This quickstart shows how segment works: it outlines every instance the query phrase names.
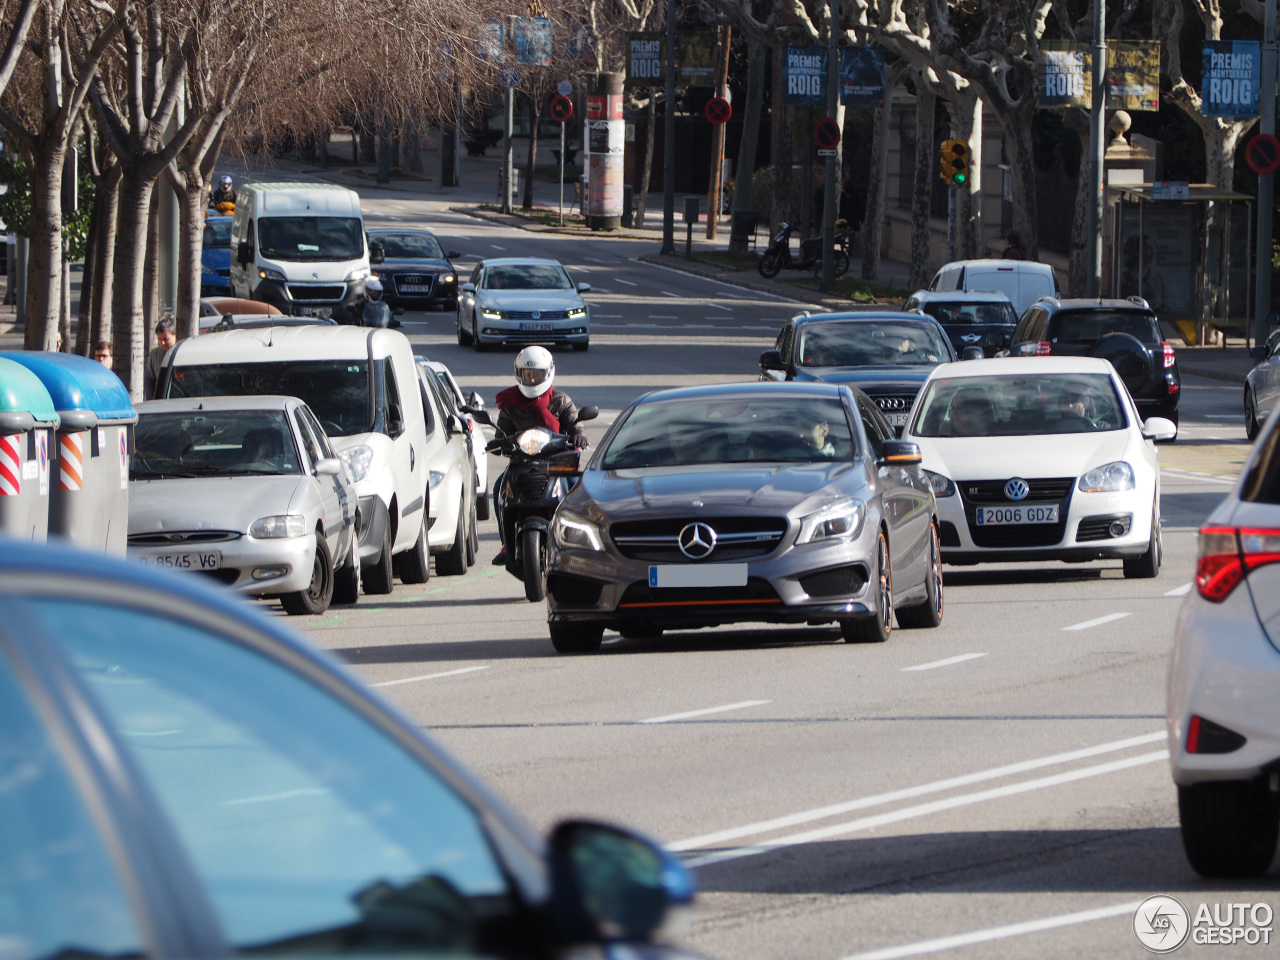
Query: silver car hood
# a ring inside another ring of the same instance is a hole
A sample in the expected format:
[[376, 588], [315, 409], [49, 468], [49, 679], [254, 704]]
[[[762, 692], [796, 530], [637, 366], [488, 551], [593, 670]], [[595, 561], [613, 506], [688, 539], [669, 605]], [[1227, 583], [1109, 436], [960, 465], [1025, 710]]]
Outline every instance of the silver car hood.
[[[584, 491], [611, 519], [661, 514], [676, 515], [695, 512], [707, 515], [804, 515], [832, 501], [855, 494], [863, 484], [863, 472], [857, 464], [846, 462], [821, 463], [732, 465], [722, 464], [676, 467], [651, 467], [614, 471], [587, 471], [583, 476]], [[703, 506], [694, 507], [695, 500]]]
[[582, 299], [576, 290], [485, 290], [480, 291], [479, 299], [482, 304], [502, 309], [525, 310], [543, 310], [566, 309], [583, 305]]
[[294, 475], [148, 480], [131, 481], [129, 489], [129, 514], [128, 531], [130, 535], [160, 531], [230, 530], [245, 533], [253, 522], [261, 517], [287, 514], [296, 499], [301, 506], [303, 484], [310, 478]]

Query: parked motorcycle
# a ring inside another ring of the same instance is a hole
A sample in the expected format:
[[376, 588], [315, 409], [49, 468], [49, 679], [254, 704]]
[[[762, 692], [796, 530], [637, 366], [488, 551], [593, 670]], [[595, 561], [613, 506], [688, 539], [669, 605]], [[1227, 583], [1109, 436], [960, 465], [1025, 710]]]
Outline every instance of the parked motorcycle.
[[[506, 570], [524, 583], [526, 597], [531, 603], [543, 600], [546, 594], [545, 573], [548, 529], [553, 515], [570, 488], [569, 475], [576, 473], [578, 452], [574, 448], [572, 436], [555, 433], [544, 427], [534, 427], [512, 434], [499, 436], [486, 445], [486, 450], [508, 458], [508, 466], [499, 491], [502, 541], [506, 547]], [[463, 410], [482, 423], [494, 425], [485, 409], [469, 406]], [[597, 405], [590, 405], [580, 409], [577, 423], [597, 418], [599, 411]]]
[[[799, 269], [816, 273], [823, 268], [823, 237], [814, 237], [801, 241], [799, 257], [792, 256], [789, 241], [795, 226], [785, 221], [758, 262], [758, 271], [764, 278], [773, 278], [783, 269]], [[850, 240], [847, 220], [836, 221], [834, 256], [836, 277], [842, 276], [849, 268], [849, 246]]]

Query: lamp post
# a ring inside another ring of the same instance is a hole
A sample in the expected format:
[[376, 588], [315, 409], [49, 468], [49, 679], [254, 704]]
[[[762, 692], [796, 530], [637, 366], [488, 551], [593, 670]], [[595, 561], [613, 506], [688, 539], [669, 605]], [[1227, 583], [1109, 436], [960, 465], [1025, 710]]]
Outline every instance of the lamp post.
[[1103, 181], [1105, 157], [1105, 91], [1106, 79], [1105, 0], [1094, 0], [1094, 26], [1091, 50], [1092, 60], [1092, 89], [1090, 131], [1090, 203], [1088, 209], [1089, 256], [1086, 295], [1092, 299], [1101, 296], [1102, 256], [1102, 244], [1101, 239], [1104, 210]]
[[[1274, 173], [1259, 174], [1257, 211], [1258, 211], [1255, 289], [1255, 313], [1252, 326], [1253, 343], [1265, 343], [1267, 336], [1266, 318], [1270, 308], [1271, 290], [1274, 188]], [[1259, 100], [1260, 117], [1259, 130], [1261, 134], [1275, 135], [1276, 126], [1276, 85], [1277, 79], [1276, 0], [1265, 0], [1264, 37], [1262, 45], [1260, 66], [1262, 82]]]
[[676, 6], [675, 0], [668, 0], [667, 10], [666, 76], [665, 82], [664, 153], [663, 167], [664, 191], [664, 209], [661, 254], [675, 254], [674, 232], [675, 118], [675, 31]]

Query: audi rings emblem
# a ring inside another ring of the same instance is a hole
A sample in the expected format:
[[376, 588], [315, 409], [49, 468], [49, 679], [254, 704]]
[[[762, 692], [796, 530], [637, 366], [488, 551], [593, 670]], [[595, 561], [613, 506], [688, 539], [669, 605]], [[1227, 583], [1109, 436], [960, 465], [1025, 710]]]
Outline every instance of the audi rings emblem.
[[1023, 500], [1028, 496], [1030, 491], [1029, 484], [1024, 480], [1020, 478], [1012, 478], [1004, 486], [1004, 492], [1007, 498], [1012, 501], [1019, 501]]
[[875, 399], [877, 406], [883, 410], [896, 410], [905, 408], [907, 404], [906, 400], [901, 397], [880, 397]]
[[705, 559], [713, 551], [717, 541], [717, 536], [715, 532], [707, 523], [695, 522], [687, 525], [681, 530], [678, 536], [678, 546], [683, 554], [693, 560]]

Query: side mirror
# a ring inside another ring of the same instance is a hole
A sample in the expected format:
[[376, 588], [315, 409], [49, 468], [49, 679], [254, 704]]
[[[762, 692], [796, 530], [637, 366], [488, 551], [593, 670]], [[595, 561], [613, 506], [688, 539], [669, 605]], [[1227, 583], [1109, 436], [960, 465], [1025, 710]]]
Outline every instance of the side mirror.
[[251, 262], [253, 258], [251, 244], [247, 241], [240, 241], [237, 246], [237, 262], [243, 266]]
[[582, 422], [595, 419], [599, 416], [599, 408], [595, 405], [590, 405], [580, 408], [576, 422]]
[[463, 283], [460, 288], [464, 292], [471, 293], [475, 293], [476, 289], [475, 284], [469, 281]]
[[385, 249], [384, 245], [381, 241], [375, 240], [370, 242], [369, 247], [369, 259], [371, 264], [382, 264], [385, 260]]
[[1002, 349], [993, 354], [997, 358], [1002, 358], [1009, 357], [1010, 353], [1008, 349]]
[[609, 825], [585, 821], [570, 821], [557, 825], [550, 836], [551, 903], [555, 926], [563, 942], [570, 944], [649, 940], [694, 901], [694, 885], [690, 873], [677, 858], [646, 837]]
[[984, 355], [983, 348], [975, 345], [971, 345], [964, 348], [962, 359], [966, 361], [970, 360], [983, 359]]
[[1273, 326], [1280, 325], [1280, 311], [1269, 311], [1266, 315], [1265, 321], [1268, 326]]
[[922, 462], [922, 454], [919, 445], [913, 442], [896, 440], [885, 440], [884, 445], [884, 453], [879, 462], [880, 465], [908, 466], [917, 465]]
[[577, 292], [582, 293], [590, 292], [592, 288], [589, 283], [582, 282], [577, 284]]
[[762, 352], [759, 356], [759, 365], [762, 370], [783, 370], [786, 366], [782, 363], [780, 352], [776, 349], [770, 349]]
[[466, 398], [466, 404], [468, 409], [482, 411], [486, 409], [485, 403], [482, 397], [476, 391], [472, 391]]
[[492, 426], [493, 422], [488, 412], [482, 407], [476, 407], [469, 405], [463, 408], [463, 412], [466, 413], [479, 423]]
[[1254, 360], [1261, 360], [1267, 358], [1267, 350], [1265, 346], [1254, 346], [1249, 351], [1249, 357]]
[[405, 312], [405, 308], [401, 307], [394, 307], [392, 311], [393, 316], [402, 316]]
[[387, 411], [386, 426], [389, 437], [396, 438], [403, 434], [405, 428], [402, 409], [399, 404], [390, 404]]
[[336, 458], [324, 458], [317, 461], [314, 466], [314, 472], [316, 476], [339, 476], [342, 470], [342, 463], [340, 459]]
[[460, 251], [452, 250], [446, 253], [446, 259], [452, 259], [460, 257], [462, 255]]
[[1142, 433], [1145, 438], [1155, 441], [1173, 440], [1177, 433], [1177, 426], [1171, 421], [1165, 418], [1157, 417], [1151, 417], [1144, 421], [1142, 428]]

